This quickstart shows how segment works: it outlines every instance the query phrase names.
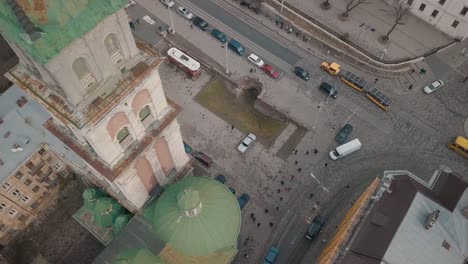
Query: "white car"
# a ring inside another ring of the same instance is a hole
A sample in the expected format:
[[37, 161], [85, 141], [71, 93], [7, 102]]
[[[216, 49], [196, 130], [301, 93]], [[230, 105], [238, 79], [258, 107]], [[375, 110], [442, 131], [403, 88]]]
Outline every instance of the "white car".
[[128, 4], [124, 6], [126, 7], [124, 8], [129, 8], [131, 6], [135, 6], [136, 4], [136, 2], [132, 0], [133, 1], [128, 1]]
[[166, 7], [170, 8], [174, 6], [175, 6], [175, 2], [171, 0], [161, 0], [161, 1]]
[[258, 56], [254, 54], [250, 54], [248, 57], [248, 60], [252, 63], [259, 67], [262, 67], [264, 65], [264, 61]]
[[238, 147], [237, 149], [242, 153], [246, 153], [245, 152], [249, 147], [256, 139], [256, 136], [254, 134], [250, 133], [241, 143]]
[[143, 16], [142, 19], [143, 20], [147, 22], [147, 23], [151, 25], [155, 24], [155, 22], [152, 18], [147, 15], [145, 16]]
[[191, 20], [193, 17], [193, 15], [189, 10], [182, 6], [179, 6], [178, 9], [178, 13], [185, 18], [189, 20]]
[[429, 94], [437, 90], [444, 85], [443, 81], [442, 80], [438, 80], [424, 87], [423, 91], [427, 94]]

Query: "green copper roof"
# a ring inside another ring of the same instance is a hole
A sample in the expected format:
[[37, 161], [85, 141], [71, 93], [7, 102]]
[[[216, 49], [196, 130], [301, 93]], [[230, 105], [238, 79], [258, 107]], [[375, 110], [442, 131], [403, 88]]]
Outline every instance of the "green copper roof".
[[142, 249], [132, 250], [131, 250], [123, 252], [116, 258], [115, 264], [163, 264], [163, 263], [159, 257], [154, 255], [152, 252], [145, 248]]
[[116, 201], [112, 198], [102, 197], [97, 199], [94, 210], [94, 219], [95, 223], [102, 227], [109, 227], [113, 225], [115, 219], [124, 212], [123, 207]]
[[3, 36], [8, 40], [18, 45], [32, 56], [38, 63], [45, 64], [52, 59], [58, 54], [68, 45], [75, 40], [81, 37], [91, 30], [106, 17], [114, 13], [123, 7], [129, 1], [125, 0], [23, 0], [18, 2], [33, 24], [41, 29], [45, 34], [38, 40], [29, 44], [20, 35], [25, 32], [13, 12], [7, 1], [0, 1], [0, 30]]
[[153, 225], [152, 230], [159, 239], [169, 244], [182, 254], [193, 256], [202, 256], [212, 254], [218, 251], [224, 251], [229, 248], [237, 251], [237, 239], [239, 234], [241, 223], [241, 214], [239, 206], [235, 197], [224, 185], [210, 178], [204, 177], [187, 177], [168, 187], [158, 200], [157, 202], [149, 206], [144, 212], [145, 216]]

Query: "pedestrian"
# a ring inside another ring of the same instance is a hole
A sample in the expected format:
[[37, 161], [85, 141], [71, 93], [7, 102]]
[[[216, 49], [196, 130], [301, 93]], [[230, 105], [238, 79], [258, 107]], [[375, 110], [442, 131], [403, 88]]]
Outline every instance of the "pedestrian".
[[312, 192], [309, 196], [309, 198], [313, 198], [314, 194]]
[[299, 173], [300, 172], [302, 171], [302, 168], [299, 168], [297, 169]]
[[273, 221], [270, 221], [269, 225], [271, 226], [269, 227], [273, 227], [274, 223]]
[[262, 223], [257, 223], [257, 228], [259, 228], [261, 224]]
[[252, 216], [253, 222], [256, 222], [256, 218], [254, 216], [253, 218]]
[[326, 167], [329, 165], [326, 163], [323, 165]]
[[346, 185], [345, 189], [347, 190], [351, 187], [349, 185]]
[[190, 24], [190, 28], [193, 29], [193, 24]]
[[314, 149], [314, 153], [315, 155], [318, 154], [318, 151], [315, 147]]
[[266, 209], [263, 211], [267, 214], [269, 211], [270, 210]]
[[277, 189], [277, 193], [280, 193], [282, 191], [279, 189]]
[[277, 206], [276, 209], [276, 211], [279, 211], [279, 206]]
[[463, 81], [464, 84], [468, 79], [468, 76], [466, 76]]
[[298, 161], [295, 161], [296, 166], [298, 163]]
[[413, 86], [411, 83], [408, 88], [408, 90], [411, 90]]
[[412, 75], [415, 71], [415, 69], [412, 68], [410, 72]]
[[254, 213], [251, 213], [250, 216], [252, 219], [254, 217]]
[[140, 24], [140, 22], [138, 18], [136, 20], [137, 25], [138, 24]]
[[378, 79], [379, 78], [375, 78], [374, 80], [374, 84], [377, 83]]
[[282, 179], [280, 182], [281, 185], [284, 185], [284, 181]]
[[280, 199], [281, 202], [283, 199], [283, 197], [278, 198]]
[[291, 177], [291, 181], [294, 180], [295, 176], [293, 174]]
[[253, 73], [253, 68], [250, 68], [250, 73]]
[[298, 150], [296, 149], [294, 154], [297, 154], [298, 152]]
[[309, 151], [305, 151], [307, 152], [304, 154], [308, 155], [309, 153]]

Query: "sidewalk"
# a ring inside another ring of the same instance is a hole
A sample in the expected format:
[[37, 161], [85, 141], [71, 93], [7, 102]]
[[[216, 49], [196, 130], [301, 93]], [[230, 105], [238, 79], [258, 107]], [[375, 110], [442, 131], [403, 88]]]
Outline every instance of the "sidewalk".
[[350, 36], [350, 41], [363, 48], [374, 55], [388, 61], [402, 60], [421, 56], [425, 53], [434, 48], [442, 46], [452, 42], [451, 38], [436, 29], [430, 25], [410, 14], [405, 24], [397, 26], [390, 36], [390, 40], [388, 44], [381, 44], [378, 40], [379, 36], [387, 33], [393, 24], [393, 12], [391, 7], [382, 0], [373, 0], [366, 4], [361, 4], [350, 12], [348, 21], [344, 22], [340, 20], [338, 16], [345, 11], [346, 1], [330, 1], [331, 7], [328, 11], [319, 7], [323, 0], [287, 0], [288, 3], [308, 14], [322, 24], [341, 35], [347, 32]]

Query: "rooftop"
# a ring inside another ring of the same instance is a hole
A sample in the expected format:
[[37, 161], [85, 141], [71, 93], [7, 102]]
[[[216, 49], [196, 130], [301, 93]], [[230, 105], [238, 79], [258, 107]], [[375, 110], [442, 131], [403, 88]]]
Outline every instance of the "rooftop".
[[[91, 30], [106, 17], [116, 12], [127, 4], [128, 0], [20, 0], [11, 0], [7, 1], [0, 1], [0, 30], [6, 39], [16, 44], [31, 55], [38, 63], [45, 64], [56, 56], [64, 48], [76, 39], [81, 37]], [[38, 28], [40, 32], [40, 36], [28, 39], [29, 27], [34, 27]], [[23, 21], [28, 21], [29, 25], [26, 28]], [[18, 6], [20, 9], [11, 7]]]
[[72, 124], [78, 128], [82, 128], [87, 125], [91, 125], [100, 120], [103, 115], [108, 112], [128, 94], [156, 68], [163, 60], [145, 52], [140, 52], [137, 56], [126, 62], [123, 67], [127, 70], [113, 75], [102, 83], [97, 86], [77, 107], [70, 105], [67, 100], [51, 90], [48, 86], [39, 79], [35, 77], [31, 71], [23, 65], [19, 64], [6, 74], [9, 79], [19, 85], [38, 101], [42, 101], [48, 109], [64, 122]]
[[[76, 165], [80, 167], [84, 166], [84, 163], [79, 157], [52, 134], [42, 126], [50, 117], [47, 111], [24, 92], [23, 90], [16, 86], [13, 86], [0, 96], [0, 182], [8, 177], [36, 151], [38, 150], [43, 143], [50, 145], [52, 149]], [[16, 148], [16, 152], [11, 150]]]
[[[425, 183], [412, 174], [399, 172], [395, 173], [389, 172], [384, 178], [391, 180], [389, 191], [381, 192], [381, 197], [371, 206], [367, 215], [362, 221], [345, 254], [341, 263], [365, 264], [384, 263], [415, 264], [419, 263], [432, 264], [444, 263], [449, 264], [462, 264], [468, 258], [468, 216], [464, 210], [468, 210], [468, 181], [445, 167], [435, 173], [429, 183]], [[436, 211], [440, 210], [440, 215], [432, 227], [426, 230], [425, 223], [427, 216]], [[443, 245], [450, 245], [447, 250]]]

